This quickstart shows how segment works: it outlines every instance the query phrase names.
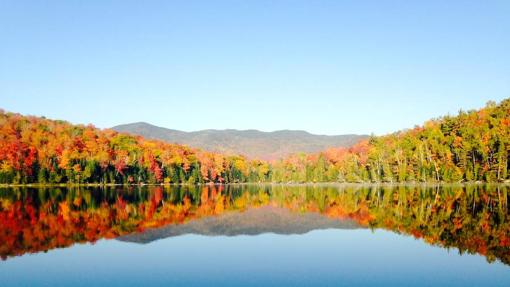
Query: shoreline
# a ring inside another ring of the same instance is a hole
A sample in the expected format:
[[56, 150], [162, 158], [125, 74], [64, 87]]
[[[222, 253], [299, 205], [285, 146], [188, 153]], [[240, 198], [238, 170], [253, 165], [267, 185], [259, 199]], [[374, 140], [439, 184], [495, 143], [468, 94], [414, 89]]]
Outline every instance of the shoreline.
[[0, 188], [25, 187], [43, 188], [58, 187], [133, 187], [156, 186], [170, 187], [173, 186], [240, 186], [247, 185], [278, 186], [353, 186], [357, 187], [370, 186], [422, 186], [428, 187], [433, 186], [456, 186], [481, 185], [510, 186], [510, 181], [498, 182], [488, 182], [474, 181], [472, 182], [361, 182], [357, 183], [343, 182], [305, 182], [301, 183], [293, 182], [282, 183], [274, 182], [256, 182], [234, 183], [199, 183], [195, 184], [181, 183], [172, 183], [150, 184], [146, 183], [132, 184], [114, 184], [84, 183], [79, 184], [75, 183], [49, 184], [32, 183], [30, 184], [0, 184]]

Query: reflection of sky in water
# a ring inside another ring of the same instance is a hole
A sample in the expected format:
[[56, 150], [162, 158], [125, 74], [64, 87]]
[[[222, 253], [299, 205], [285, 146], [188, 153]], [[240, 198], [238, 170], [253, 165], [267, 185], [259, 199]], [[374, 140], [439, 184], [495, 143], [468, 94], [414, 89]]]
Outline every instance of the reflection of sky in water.
[[201, 286], [207, 285], [240, 286], [296, 285], [305, 286], [317, 285], [326, 286], [510, 286], [510, 268], [498, 262], [489, 265], [484, 257], [477, 255], [459, 255], [456, 249], [448, 250], [427, 245], [423, 241], [378, 229], [373, 235], [371, 230], [322, 230], [300, 235], [285, 236], [270, 234], [256, 236], [214, 237], [188, 235], [165, 239], [144, 245], [113, 240], [103, 240], [95, 244], [76, 245], [70, 248], [13, 258], [0, 263], [0, 281], [2, 286], [92, 286], [97, 285], [120, 286], [174, 285]]

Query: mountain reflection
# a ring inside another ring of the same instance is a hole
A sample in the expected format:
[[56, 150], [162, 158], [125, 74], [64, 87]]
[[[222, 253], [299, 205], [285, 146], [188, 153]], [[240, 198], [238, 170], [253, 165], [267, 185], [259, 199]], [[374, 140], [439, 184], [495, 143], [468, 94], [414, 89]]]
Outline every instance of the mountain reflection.
[[141, 233], [136, 233], [119, 237], [118, 240], [142, 243], [148, 243], [159, 239], [187, 234], [196, 234], [210, 236], [226, 236], [249, 235], [257, 235], [265, 233], [272, 233], [284, 235], [297, 234], [303, 234], [314, 230], [335, 228], [336, 229], [352, 229], [360, 227], [354, 220], [339, 220], [326, 217], [318, 213], [311, 212], [303, 213], [292, 212], [287, 209], [270, 205], [257, 208], [252, 208], [242, 212], [229, 212], [216, 216], [211, 216], [193, 220], [183, 224], [172, 224], [159, 228], [149, 229]]
[[232, 236], [244, 234], [253, 235], [269, 232], [280, 234], [301, 234], [315, 229], [334, 228], [380, 228], [422, 239], [429, 244], [484, 256], [491, 262], [497, 259], [506, 264], [510, 264], [510, 230], [508, 206], [508, 186], [487, 186], [479, 185], [426, 187], [422, 186], [349, 186], [327, 185], [210, 185], [206, 186], [157, 186], [45, 188], [0, 188], [0, 256], [4, 259], [15, 256], [71, 246], [76, 243], [93, 242], [104, 238], [146, 243], [157, 239], [191, 233], [210, 236], [221, 235]]

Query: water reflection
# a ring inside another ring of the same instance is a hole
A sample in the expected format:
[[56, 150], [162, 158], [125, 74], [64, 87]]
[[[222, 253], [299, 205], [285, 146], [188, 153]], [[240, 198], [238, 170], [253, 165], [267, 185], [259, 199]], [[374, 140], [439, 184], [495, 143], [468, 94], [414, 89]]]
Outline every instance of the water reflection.
[[269, 232], [280, 234], [301, 234], [315, 229], [338, 228], [346, 229], [361, 228], [384, 229], [422, 239], [429, 244], [485, 256], [489, 262], [497, 260], [510, 265], [510, 231], [507, 186], [484, 186], [480, 185], [431, 187], [415, 186], [343, 186], [303, 185], [299, 186], [269, 185], [232, 185], [228, 186], [160, 186], [87, 188], [83, 187], [65, 188], [0, 188], [0, 255], [4, 259], [25, 254], [66, 247], [82, 242], [94, 242], [103, 238], [116, 238], [126, 241], [146, 243], [157, 239], [191, 233], [207, 235], [222, 235], [257, 234]]

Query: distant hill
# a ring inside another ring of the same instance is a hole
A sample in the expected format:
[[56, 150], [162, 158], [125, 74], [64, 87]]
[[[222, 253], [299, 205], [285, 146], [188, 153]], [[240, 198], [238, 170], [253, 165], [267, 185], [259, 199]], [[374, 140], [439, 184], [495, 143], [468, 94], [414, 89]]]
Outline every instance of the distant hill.
[[331, 229], [354, 229], [363, 228], [359, 224], [352, 220], [348, 219], [341, 220], [329, 218], [317, 213], [295, 213], [283, 208], [270, 206], [264, 206], [264, 207], [249, 209], [243, 212], [229, 212], [218, 216], [214, 216], [193, 220], [183, 224], [173, 224], [159, 228], [149, 229], [141, 233], [137, 233], [119, 237], [116, 239], [123, 241], [134, 242], [144, 244], [160, 239], [179, 236], [187, 234], [193, 234], [209, 236], [227, 236], [250, 235], [257, 235], [267, 233], [271, 233], [283, 235], [298, 234], [304, 234], [314, 230]]
[[368, 137], [365, 135], [352, 135], [354, 134], [332, 136], [322, 135], [316, 135], [300, 130], [285, 130], [270, 132], [264, 132], [256, 130], [236, 130], [232, 129], [222, 130], [205, 130], [193, 132], [187, 132], [160, 127], [142, 122], [134, 123], [116, 126], [111, 129], [121, 132], [133, 134], [142, 136], [146, 138], [157, 139], [172, 143], [182, 144], [201, 149], [227, 154], [240, 154], [252, 158], [268, 160], [281, 158], [290, 154], [301, 152], [312, 153], [324, 150], [333, 147], [349, 147], [363, 139]]

